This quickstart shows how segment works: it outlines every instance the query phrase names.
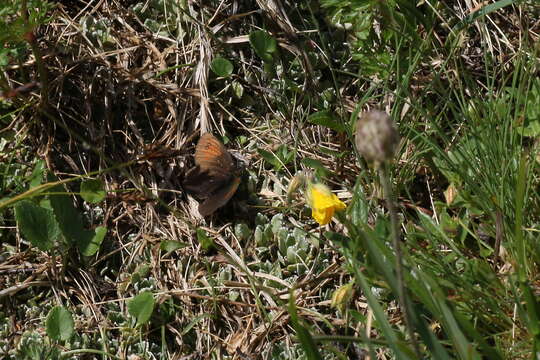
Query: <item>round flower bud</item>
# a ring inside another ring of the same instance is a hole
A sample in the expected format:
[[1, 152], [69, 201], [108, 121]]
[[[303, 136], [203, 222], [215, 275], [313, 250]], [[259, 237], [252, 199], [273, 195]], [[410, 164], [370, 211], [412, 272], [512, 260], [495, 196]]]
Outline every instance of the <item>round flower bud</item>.
[[287, 191], [287, 201], [289, 204], [291, 200], [294, 193], [297, 191], [300, 186], [306, 182], [306, 176], [301, 172], [299, 172], [292, 178], [289, 184]]
[[356, 125], [356, 137], [355, 139], [357, 150], [366, 160], [380, 163], [386, 161], [391, 160], [394, 154], [399, 141], [399, 136], [395, 127], [394, 123], [388, 114], [382, 111], [376, 110], [372, 110], [361, 115]]

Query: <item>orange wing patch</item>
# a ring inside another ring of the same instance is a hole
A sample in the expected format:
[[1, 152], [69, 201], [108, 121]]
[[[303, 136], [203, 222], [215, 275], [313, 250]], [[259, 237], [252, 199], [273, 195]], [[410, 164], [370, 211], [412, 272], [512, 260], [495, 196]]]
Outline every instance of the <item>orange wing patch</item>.
[[231, 156], [222, 143], [213, 135], [209, 133], [205, 133], [201, 137], [196, 147], [195, 156], [195, 163], [200, 166], [202, 171], [206, 171], [211, 174], [218, 174], [223, 176], [232, 174], [234, 167], [234, 163]]
[[199, 205], [199, 211], [202, 216], [207, 216], [226, 204], [235, 193], [240, 183], [241, 179], [238, 175], [238, 171], [235, 163], [231, 155], [220, 141], [213, 135], [208, 132], [202, 135], [197, 144], [194, 157], [196, 166], [187, 172], [183, 184], [184, 189], [204, 199]]

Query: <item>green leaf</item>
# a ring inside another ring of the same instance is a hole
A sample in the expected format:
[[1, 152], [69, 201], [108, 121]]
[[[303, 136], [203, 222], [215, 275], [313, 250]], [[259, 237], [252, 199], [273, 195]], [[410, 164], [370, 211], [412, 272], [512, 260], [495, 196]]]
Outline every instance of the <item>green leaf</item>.
[[280, 170], [283, 166], [289, 163], [295, 158], [296, 152], [289, 150], [287, 146], [283, 145], [280, 145], [277, 150], [273, 153], [267, 151], [262, 149], [256, 149], [261, 156], [266, 161], [270, 164], [273, 165], [276, 170]]
[[200, 228], [196, 230], [197, 239], [201, 246], [204, 251], [207, 252], [214, 248], [215, 248], [215, 244], [213, 240], [209, 237], [208, 237], [206, 233], [202, 228], [201, 230]]
[[368, 222], [369, 210], [370, 207], [362, 188], [358, 183], [355, 187], [353, 198], [351, 203], [348, 207], [347, 211], [350, 216], [350, 218], [354, 225], [359, 226]]
[[[462, 20], [454, 26], [450, 33], [456, 34], [465, 28], [473, 24], [477, 20], [491, 13], [499, 10], [505, 7], [513, 5], [516, 2], [513, 0], [500, 0], [482, 7], [477, 11], [472, 12]], [[454, 37], [449, 37], [450, 40]]]
[[137, 325], [142, 325], [149, 321], [153, 311], [155, 302], [152, 292], [146, 291], [139, 294], [129, 301], [127, 305], [129, 314], [137, 319]]
[[202, 320], [206, 318], [211, 318], [211, 315], [207, 313], [205, 314], [203, 314], [196, 317], [192, 320], [190, 322], [182, 331], [181, 334], [182, 336], [187, 334], [194, 326]]
[[372, 291], [372, 287], [371, 287], [361, 271], [355, 269], [356, 278], [366, 297], [367, 301], [374, 313], [375, 319], [376, 319], [382, 334], [387, 341], [390, 348], [394, 351], [396, 359], [412, 359], [412, 357], [407, 354], [410, 352], [408, 348], [404, 348], [401, 343], [397, 334], [394, 330], [382, 306], [378, 301]]
[[[65, 188], [61, 185], [51, 188], [51, 192], [55, 194], [49, 196], [50, 202], [62, 233], [67, 242], [71, 246], [76, 245], [83, 256], [91, 256], [95, 254], [99, 248], [103, 240], [106, 233], [106, 227], [98, 226], [95, 230], [87, 230], [84, 228], [82, 218], [80, 213], [73, 204], [71, 196], [67, 194]], [[48, 181], [57, 181], [54, 175], [50, 175]], [[91, 188], [97, 185], [87, 185]], [[81, 185], [81, 193], [83, 190], [83, 185]], [[91, 196], [95, 199], [94, 195]]]
[[350, 238], [344, 235], [334, 232], [327, 231], [325, 232], [324, 233], [324, 237], [329, 240], [344, 247], [352, 240]]
[[46, 332], [48, 336], [52, 339], [57, 341], [60, 340], [66, 341], [70, 339], [73, 334], [74, 330], [74, 323], [71, 312], [66, 308], [62, 306], [56, 306], [51, 310], [47, 316], [46, 321]]
[[516, 127], [516, 129], [517, 133], [523, 136], [532, 137], [536, 137], [540, 135], [540, 121], [530, 121], [528, 125], [524, 127], [522, 126]]
[[325, 110], [310, 115], [307, 120], [313, 124], [324, 126], [331, 129], [341, 133], [346, 131], [346, 127], [341, 123], [337, 119], [333, 112]]
[[323, 154], [324, 154], [337, 158], [342, 158], [345, 156], [350, 154], [350, 152], [348, 151], [341, 151], [341, 152], [321, 147], [317, 149], [319, 151]]
[[272, 153], [262, 149], [257, 149], [257, 151], [265, 161], [272, 165], [277, 170], [281, 169], [283, 165], [276, 156]]
[[28, 200], [22, 200], [15, 205], [15, 218], [20, 231], [31, 244], [43, 251], [50, 250], [54, 245], [61, 234], [59, 226], [54, 216], [53, 211], [43, 208]]
[[38, 160], [33, 170], [29, 180], [29, 184], [30, 188], [32, 188], [36, 187], [42, 183], [44, 170], [45, 168], [45, 162], [42, 160]]
[[277, 49], [277, 43], [275, 39], [269, 34], [265, 31], [255, 31], [250, 33], [249, 38], [250, 43], [253, 48], [258, 56], [265, 62], [269, 63], [273, 62], [273, 53], [275, 53]]
[[80, 194], [82, 198], [86, 201], [90, 203], [97, 203], [101, 201], [105, 198], [106, 193], [104, 189], [104, 185], [102, 181], [98, 179], [89, 179], [81, 183], [80, 190]]
[[280, 145], [276, 151], [276, 154], [283, 164], [286, 165], [290, 163], [294, 158], [296, 154], [296, 151], [292, 151], [285, 145]]
[[522, 297], [526, 306], [527, 313], [527, 317], [524, 319], [527, 321], [528, 327], [529, 332], [538, 340], [540, 336], [540, 306], [537, 300], [537, 297], [532, 290], [530, 285], [528, 281], [524, 281], [519, 284], [523, 294]]
[[211, 62], [210, 67], [213, 72], [218, 76], [223, 77], [229, 77], [232, 73], [234, 68], [232, 63], [228, 60], [224, 58], [220, 57], [217, 57]]
[[[51, 206], [61, 231], [68, 245], [76, 244], [84, 235], [85, 228], [84, 230], [82, 219], [80, 214], [74, 206], [72, 200], [71, 196], [67, 194], [65, 189], [62, 185], [58, 185], [50, 189], [50, 191], [55, 194], [49, 196]], [[57, 181], [56, 177], [50, 175], [47, 181]]]
[[332, 172], [325, 168], [325, 166], [318, 160], [310, 158], [302, 158], [302, 163], [308, 167], [313, 169], [316, 170], [316, 175], [319, 177], [325, 177], [331, 174], [331, 173]]
[[99, 226], [94, 230], [82, 230], [82, 231], [76, 244], [78, 248], [82, 255], [87, 256], [92, 256], [98, 251], [105, 236], [107, 231], [106, 227]]
[[183, 243], [178, 241], [170, 240], [165, 240], [160, 243], [160, 249], [161, 251], [170, 252], [189, 246], [187, 243]]

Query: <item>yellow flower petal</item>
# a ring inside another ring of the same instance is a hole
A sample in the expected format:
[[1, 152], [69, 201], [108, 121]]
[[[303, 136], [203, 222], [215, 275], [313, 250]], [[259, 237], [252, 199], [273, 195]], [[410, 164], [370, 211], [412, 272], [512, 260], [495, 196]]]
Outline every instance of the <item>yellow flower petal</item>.
[[346, 208], [346, 204], [340, 200], [339, 199], [336, 195], [333, 194], [334, 204], [334, 208], [337, 210], [344, 210]]
[[329, 223], [332, 218], [334, 213], [334, 209], [332, 208], [326, 208], [320, 209], [316, 208], [312, 208], [312, 217], [321, 225], [325, 225]]
[[308, 187], [307, 196], [309, 205], [312, 209], [312, 217], [321, 225], [325, 225], [329, 223], [336, 210], [342, 210], [346, 208], [346, 206], [342, 201], [338, 199], [336, 195], [331, 193], [330, 189], [322, 184], [319, 183], [315, 184], [310, 184]]

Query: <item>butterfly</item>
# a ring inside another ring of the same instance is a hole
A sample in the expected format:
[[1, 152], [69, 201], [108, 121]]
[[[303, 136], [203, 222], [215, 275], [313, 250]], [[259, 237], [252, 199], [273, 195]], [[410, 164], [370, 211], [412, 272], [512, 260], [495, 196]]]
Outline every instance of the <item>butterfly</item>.
[[210, 133], [206, 133], [201, 136], [196, 146], [194, 158], [195, 162], [195, 166], [187, 171], [183, 184], [184, 189], [203, 201], [199, 203], [198, 211], [204, 217], [210, 215], [219, 208], [225, 205], [235, 193], [240, 183], [240, 170], [235, 160], [225, 147], [215, 136]]

